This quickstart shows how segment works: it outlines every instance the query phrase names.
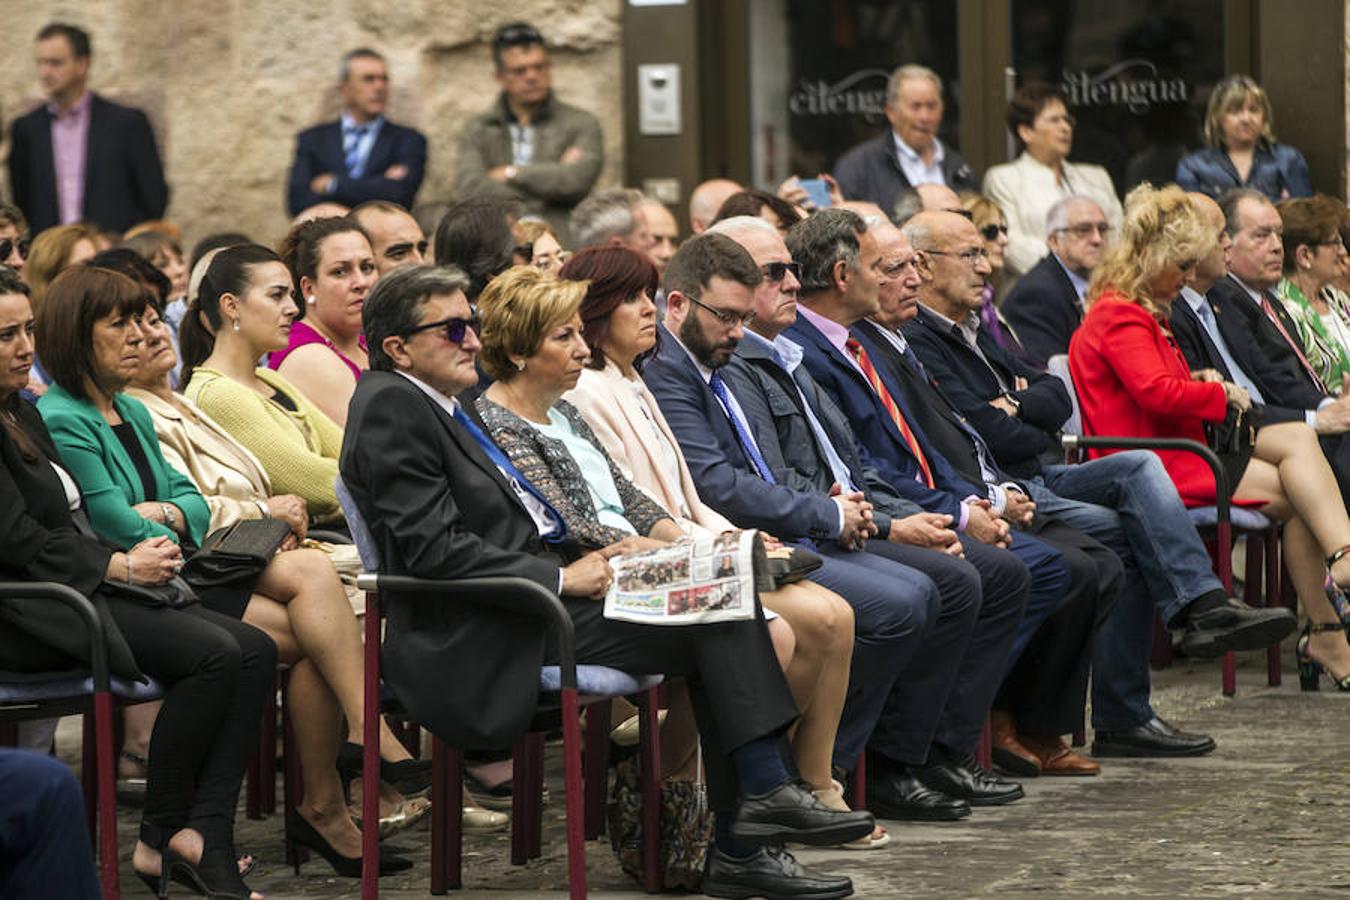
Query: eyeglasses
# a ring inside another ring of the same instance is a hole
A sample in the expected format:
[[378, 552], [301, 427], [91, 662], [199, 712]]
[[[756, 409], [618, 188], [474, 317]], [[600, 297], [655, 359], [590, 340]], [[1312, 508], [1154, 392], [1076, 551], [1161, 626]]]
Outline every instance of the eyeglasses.
[[20, 258], [27, 260], [29, 246], [29, 242], [24, 239], [20, 238], [18, 239], [8, 239], [0, 240], [0, 263], [9, 258], [16, 249]]
[[761, 267], [761, 272], [770, 283], [777, 283], [782, 281], [787, 273], [791, 273], [795, 279], [800, 280], [801, 276], [801, 264], [795, 261], [772, 261]]
[[1112, 226], [1104, 222], [1086, 223], [1055, 229], [1055, 233], [1068, 233], [1080, 239], [1091, 236], [1094, 232], [1099, 233], [1104, 239], [1113, 231]]
[[981, 261], [988, 261], [989, 257], [988, 251], [982, 247], [978, 247], [956, 252], [933, 250], [919, 250], [920, 253], [929, 255], [957, 257], [973, 268]]
[[990, 224], [980, 228], [980, 235], [987, 241], [993, 241], [1000, 235], [1008, 235], [1008, 226], [1005, 224]]
[[494, 42], [498, 47], [540, 44], [544, 42], [542, 36], [538, 30], [530, 25], [521, 23], [508, 26], [499, 31]]
[[723, 326], [732, 327], [738, 324], [742, 326], [747, 326], [755, 319], [755, 312], [752, 310], [745, 313], [737, 313], [726, 310], [721, 310], [706, 304], [691, 294], [684, 294], [686, 298], [715, 317]]
[[476, 308], [471, 306], [472, 317], [467, 319], [454, 317], [422, 325], [412, 329], [406, 333], [404, 337], [410, 337], [417, 333], [437, 329], [443, 329], [443, 334], [446, 340], [452, 343], [458, 344], [462, 342], [467, 331], [471, 330], [476, 334], [480, 332], [481, 325]]

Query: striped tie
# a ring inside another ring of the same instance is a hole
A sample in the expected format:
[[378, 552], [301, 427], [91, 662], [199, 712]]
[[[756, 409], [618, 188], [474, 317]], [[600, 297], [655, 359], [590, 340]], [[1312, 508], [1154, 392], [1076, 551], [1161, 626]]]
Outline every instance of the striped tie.
[[853, 357], [907, 443], [911, 453], [917, 461], [922, 475], [922, 480], [929, 488], [933, 488], [935, 484], [929, 464], [917, 439], [885, 385], [881, 380], [864, 348], [856, 339], [849, 338], [846, 342], [845, 346]]
[[361, 142], [369, 129], [369, 125], [356, 125], [345, 131], [344, 138], [344, 160], [348, 175], [354, 178], [360, 176], [359, 167], [361, 162], [360, 151]]

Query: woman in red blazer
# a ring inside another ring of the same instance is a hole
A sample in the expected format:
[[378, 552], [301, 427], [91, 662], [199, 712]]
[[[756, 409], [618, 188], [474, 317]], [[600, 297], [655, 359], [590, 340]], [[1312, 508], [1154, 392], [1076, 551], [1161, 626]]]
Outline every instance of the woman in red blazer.
[[[1185, 438], [1205, 442], [1203, 422], [1222, 422], [1229, 407], [1248, 410], [1252, 402], [1246, 390], [1223, 380], [1212, 370], [1192, 373], [1174, 342], [1168, 324], [1171, 303], [1192, 277], [1197, 262], [1211, 252], [1222, 252], [1217, 226], [1175, 185], [1156, 190], [1145, 183], [1129, 194], [1121, 236], [1095, 272], [1088, 293], [1088, 314], [1070, 343], [1069, 360], [1086, 435]], [[1295, 588], [1309, 619], [1298, 646], [1304, 689], [1316, 689], [1318, 672], [1325, 671], [1340, 690], [1350, 691], [1350, 649], [1341, 617], [1327, 593], [1329, 569], [1334, 587], [1350, 586], [1350, 522], [1333, 476], [1312, 429], [1298, 421], [1266, 425], [1258, 430], [1254, 453], [1233, 490], [1233, 502], [1253, 506], [1284, 524], [1282, 546]], [[1172, 451], [1158, 452], [1188, 507], [1215, 503], [1215, 481], [1207, 466], [1195, 455]]]

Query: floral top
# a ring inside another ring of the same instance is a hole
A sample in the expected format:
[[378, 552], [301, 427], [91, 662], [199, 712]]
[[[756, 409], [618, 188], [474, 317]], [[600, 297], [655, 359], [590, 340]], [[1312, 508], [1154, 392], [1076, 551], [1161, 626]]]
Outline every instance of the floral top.
[[[1275, 292], [1296, 325], [1299, 339], [1308, 361], [1332, 395], [1340, 395], [1342, 388], [1343, 377], [1350, 373], [1350, 350], [1338, 338], [1337, 334], [1329, 330], [1321, 315], [1293, 282], [1286, 278], [1277, 285]], [[1332, 315], [1339, 317], [1343, 323], [1350, 323], [1350, 307], [1346, 306], [1344, 295], [1337, 297], [1333, 292], [1325, 291], [1322, 298], [1328, 303]]]
[[[596, 508], [595, 495], [606, 496], [616, 493], [621, 503], [621, 514], [638, 534], [647, 536], [658, 521], [672, 517], [664, 509], [622, 475], [575, 407], [561, 399], [551, 412], [559, 413], [572, 430], [601, 452], [613, 485], [603, 485], [593, 494], [579, 465], [561, 440], [549, 436], [521, 417], [481, 395], [475, 403], [493, 440], [507, 455], [518, 470], [549, 502], [562, 517], [571, 536], [584, 548], [598, 549], [629, 536], [632, 532], [604, 523]], [[558, 417], [550, 416], [556, 425]]]

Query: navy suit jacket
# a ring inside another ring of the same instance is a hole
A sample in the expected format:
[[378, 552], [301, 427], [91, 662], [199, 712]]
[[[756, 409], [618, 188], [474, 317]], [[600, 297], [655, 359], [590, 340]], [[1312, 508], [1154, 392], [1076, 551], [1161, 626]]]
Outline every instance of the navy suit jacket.
[[1043, 366], [1051, 356], [1068, 352], [1069, 341], [1083, 319], [1080, 300], [1072, 283], [1052, 253], [1048, 254], [1018, 280], [1000, 306], [1000, 310], [1017, 335], [1027, 353]]
[[[819, 492], [785, 484], [771, 484], [759, 477], [743, 451], [726, 413], [688, 354], [664, 326], [659, 326], [657, 352], [642, 367], [643, 380], [656, 398], [686, 460], [701, 500], [739, 527], [764, 529], [785, 540], [806, 538], [822, 542], [837, 539], [839, 530], [838, 504]], [[744, 411], [745, 401], [731, 388]]]
[[[833, 173], [843, 195], [849, 200], [865, 200], [877, 204], [888, 217], [894, 217], [895, 206], [900, 193], [912, 187], [900, 164], [893, 131], [887, 126], [881, 135], [863, 142], [848, 150], [837, 162]], [[944, 156], [941, 168], [946, 185], [956, 191], [979, 192], [979, 183], [971, 169], [960, 154], [950, 146], [943, 144]]]
[[[301, 132], [297, 137], [295, 156], [288, 180], [287, 202], [289, 214], [293, 217], [308, 207], [324, 202], [334, 202], [352, 206], [371, 200], [388, 200], [410, 210], [424, 175], [427, 153], [427, 141], [421, 133], [411, 128], [395, 124], [386, 119], [382, 124], [369, 153], [363, 176], [355, 179], [348, 177], [343, 149], [340, 120], [317, 125]], [[317, 194], [310, 189], [310, 183], [317, 176], [325, 173], [337, 176], [336, 189], [330, 194]], [[403, 179], [387, 179], [383, 173], [393, 165], [404, 165], [409, 171]]]
[[804, 363], [817, 383], [834, 401], [852, 424], [859, 442], [866, 448], [881, 477], [902, 496], [927, 511], [952, 515], [954, 521], [960, 521], [962, 500], [971, 495], [986, 497], [986, 489], [977, 487], [957, 473], [925, 435], [917, 419], [907, 407], [903, 395], [887, 371], [874, 359], [878, 373], [918, 441], [933, 475], [935, 487], [931, 488], [918, 479], [919, 465], [906, 440], [865, 377], [814, 325], [799, 314], [797, 321], [784, 333], [804, 349]]
[[[1272, 423], [1304, 420], [1304, 409], [1282, 405], [1266, 394], [1266, 384], [1282, 385], [1282, 372], [1272, 370], [1272, 363], [1255, 346], [1251, 337], [1245, 330], [1225, 329], [1220, 325], [1220, 334], [1232, 358], [1262, 393], [1264, 401], [1261, 422]], [[1233, 381], [1232, 373], [1206, 332], [1199, 318], [1184, 298], [1178, 298], [1172, 305], [1170, 323], [1175, 341], [1193, 370], [1211, 368], [1219, 372], [1229, 381]], [[1215, 313], [1216, 321], [1220, 321], [1220, 302], [1210, 296], [1205, 299]], [[1285, 390], [1293, 389], [1296, 397], [1303, 392], [1297, 387], [1297, 380], [1291, 379]], [[1226, 302], [1250, 302], [1244, 297], [1230, 297]], [[1316, 408], [1315, 402], [1308, 408]]]
[[[168, 204], [168, 191], [151, 125], [142, 110], [115, 104], [94, 93], [91, 98], [82, 219], [118, 234], [143, 221], [162, 218]], [[16, 205], [23, 211], [33, 235], [60, 223], [51, 138], [51, 115], [45, 104], [12, 122], [8, 165], [11, 188]]]
[[880, 475], [858, 446], [846, 416], [819, 387], [803, 364], [790, 375], [770, 350], [748, 338], [740, 343], [733, 358], [721, 371], [751, 423], [759, 449], [779, 482], [825, 495], [836, 480], [805, 414], [803, 396], [847, 470], [854, 487], [864, 492], [874, 507], [874, 521], [881, 535], [888, 535], [892, 518], [902, 518], [922, 511], [916, 505], [905, 500]]
[[[1304, 410], [1315, 409], [1326, 395], [1303, 368], [1294, 352], [1265, 314], [1248, 295], [1244, 287], [1229, 276], [1216, 283], [1206, 295], [1217, 308], [1219, 330], [1231, 348], [1245, 344], [1253, 349], [1253, 361], [1261, 364], [1248, 372], [1268, 403]], [[1297, 329], [1281, 303], [1277, 301], [1273, 305], [1289, 334], [1297, 341]]]
[[[911, 347], [952, 404], [980, 434], [1002, 468], [1019, 477], [1032, 477], [1041, 471], [1039, 455], [1057, 446], [1055, 435], [1072, 412], [1071, 400], [1059, 379], [1022, 364], [995, 342], [982, 326], [977, 333], [977, 344], [989, 365], [957, 334], [928, 309], [920, 307], [919, 315], [902, 329]], [[988, 403], [1004, 393], [994, 371], [1011, 387], [1019, 375], [1029, 382], [1026, 390], [1009, 391], [1021, 404], [1020, 414], [1015, 418]]]

